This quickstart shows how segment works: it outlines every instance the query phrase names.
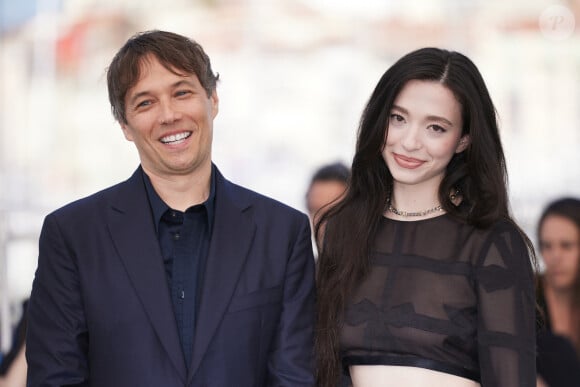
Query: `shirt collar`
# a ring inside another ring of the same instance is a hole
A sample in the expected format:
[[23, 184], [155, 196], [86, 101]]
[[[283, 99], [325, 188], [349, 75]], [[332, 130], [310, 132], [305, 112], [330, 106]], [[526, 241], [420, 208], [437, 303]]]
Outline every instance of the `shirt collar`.
[[[166, 211], [171, 209], [160, 197], [155, 190], [148, 175], [141, 169], [143, 179], [147, 193], [153, 217], [156, 233], [158, 232], [159, 224], [163, 215]], [[208, 225], [208, 229], [212, 230], [215, 208], [215, 192], [216, 178], [215, 167], [212, 163], [210, 182], [210, 192], [206, 201], [200, 204], [206, 208], [206, 210]]]

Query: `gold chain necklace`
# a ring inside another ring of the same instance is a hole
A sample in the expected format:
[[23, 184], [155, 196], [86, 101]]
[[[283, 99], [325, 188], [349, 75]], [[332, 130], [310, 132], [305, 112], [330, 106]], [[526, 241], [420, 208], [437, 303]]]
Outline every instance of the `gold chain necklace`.
[[412, 212], [402, 211], [395, 208], [391, 205], [389, 200], [387, 210], [399, 216], [406, 217], [418, 217], [425, 216], [438, 211], [442, 211], [442, 209], [441, 205], [422, 211], [416, 212]]

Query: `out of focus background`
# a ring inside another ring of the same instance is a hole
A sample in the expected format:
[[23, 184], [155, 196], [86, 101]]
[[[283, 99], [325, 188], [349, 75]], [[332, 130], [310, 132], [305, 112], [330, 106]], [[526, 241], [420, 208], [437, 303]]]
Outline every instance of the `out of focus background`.
[[190, 36], [202, 44], [219, 76], [220, 111], [214, 126], [214, 160], [227, 178], [305, 211], [304, 195], [312, 172], [322, 164], [340, 160], [350, 166], [360, 113], [379, 77], [400, 56], [422, 46], [436, 46], [462, 52], [474, 61], [485, 78], [497, 108], [510, 177], [510, 192], [513, 214], [534, 241], [537, 217], [547, 201], [565, 195], [580, 195], [580, 1], [504, 0], [343, 0], [0, 0], [0, 346], [6, 347], [22, 301], [28, 297], [37, 259], [37, 239], [44, 216], [51, 210], [127, 178], [139, 164], [134, 146], [125, 140], [109, 109], [105, 77], [106, 67], [117, 49], [135, 32], [152, 29], [164, 29]]

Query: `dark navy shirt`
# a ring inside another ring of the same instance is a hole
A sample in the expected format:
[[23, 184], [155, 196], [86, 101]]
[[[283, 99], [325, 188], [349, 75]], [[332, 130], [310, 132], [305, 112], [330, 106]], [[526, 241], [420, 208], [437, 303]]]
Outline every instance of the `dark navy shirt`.
[[215, 204], [215, 172], [212, 166], [209, 197], [205, 202], [190, 207], [184, 212], [172, 209], [161, 199], [154, 189], [148, 176], [143, 172], [143, 176], [148, 195], [158, 239], [164, 263], [165, 272], [169, 287], [179, 335], [186, 364], [189, 368], [192, 354], [197, 307], [202, 278], [209, 247], [213, 223]]

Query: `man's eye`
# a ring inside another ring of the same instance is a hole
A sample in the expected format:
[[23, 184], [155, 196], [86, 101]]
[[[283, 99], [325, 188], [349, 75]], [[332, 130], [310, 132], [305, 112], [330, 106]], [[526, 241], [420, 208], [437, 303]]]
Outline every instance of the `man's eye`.
[[181, 90], [176, 92], [176, 96], [178, 97], [191, 94], [192, 93], [188, 90]]
[[142, 101], [137, 104], [137, 108], [142, 107], [149, 106], [151, 103], [151, 101], [147, 100], [143, 100], [145, 101]]

